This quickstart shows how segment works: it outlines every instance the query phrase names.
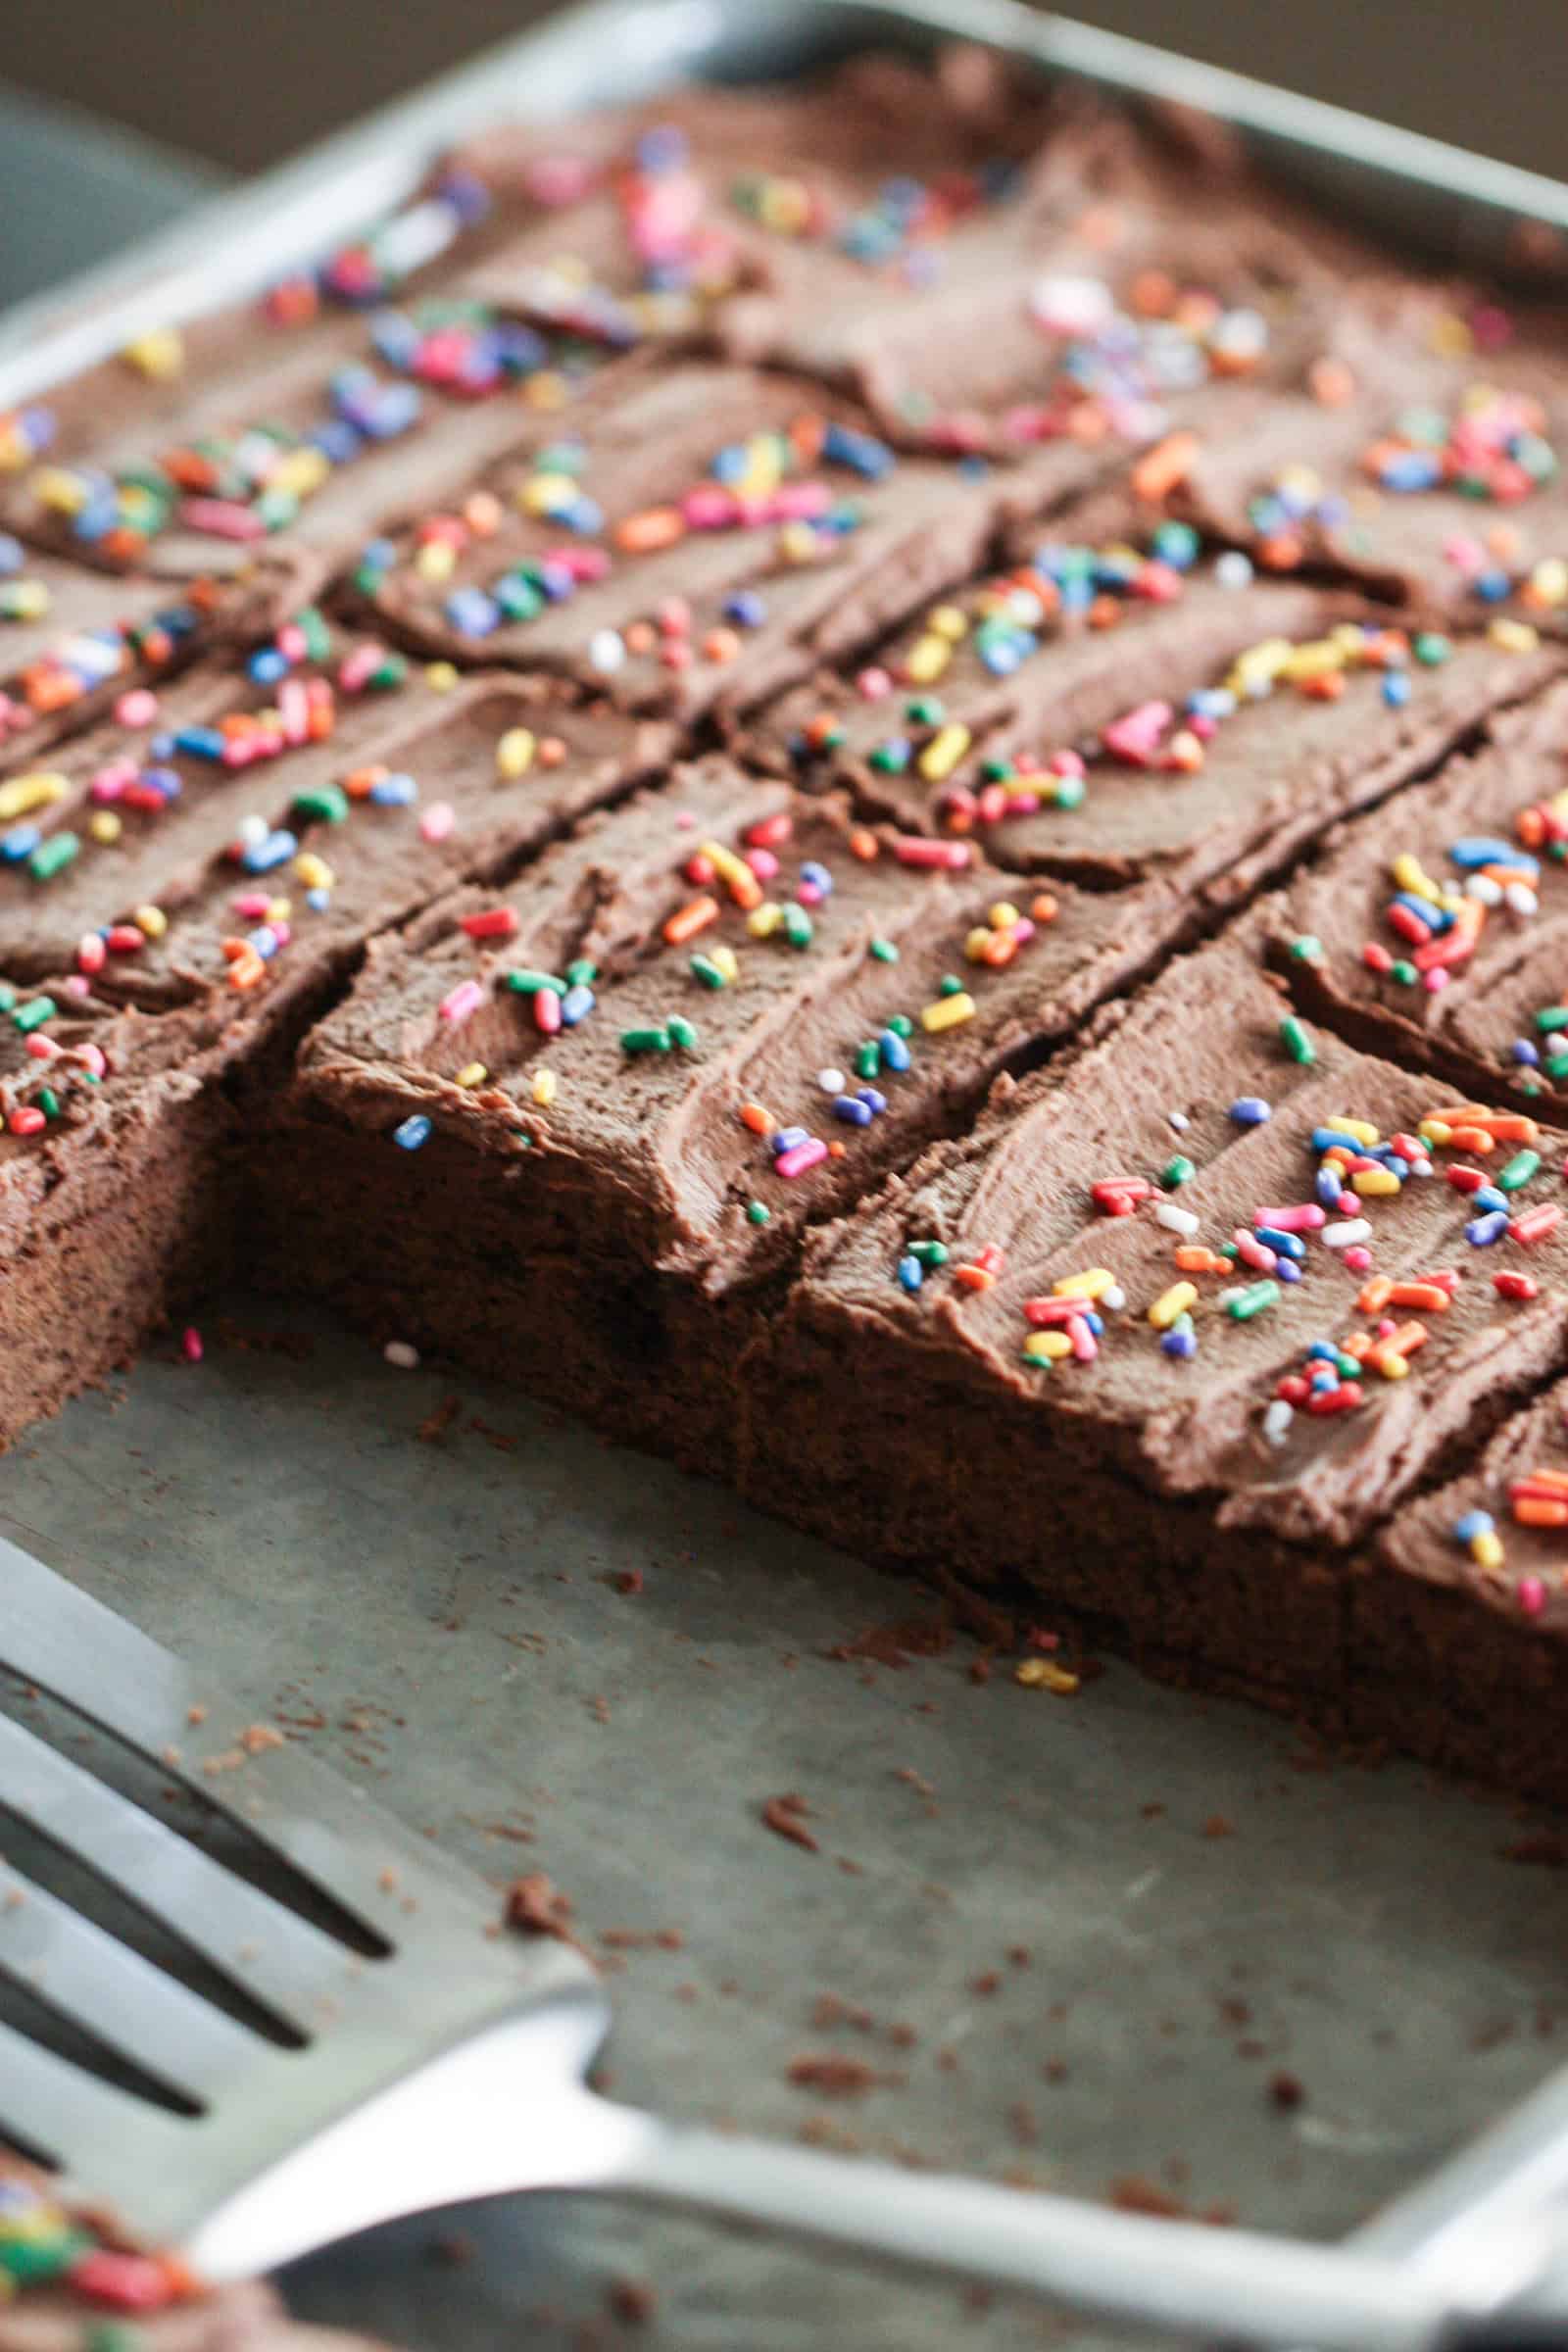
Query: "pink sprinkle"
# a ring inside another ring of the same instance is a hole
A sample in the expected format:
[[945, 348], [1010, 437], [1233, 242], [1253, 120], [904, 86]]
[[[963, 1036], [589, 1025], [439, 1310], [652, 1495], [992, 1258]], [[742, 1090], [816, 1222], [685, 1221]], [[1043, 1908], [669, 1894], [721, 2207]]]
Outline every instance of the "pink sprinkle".
[[889, 672], [880, 666], [871, 666], [858, 672], [856, 679], [857, 690], [865, 701], [879, 701], [886, 698], [892, 691], [894, 682]]
[[1517, 1588], [1517, 1599], [1521, 1611], [1528, 1616], [1535, 1617], [1542, 1613], [1545, 1604], [1545, 1589], [1542, 1579], [1534, 1575], [1526, 1575], [1520, 1579]]
[[244, 920], [265, 920], [271, 902], [266, 893], [248, 891], [236, 895], [231, 901], [231, 909]]
[[1320, 1230], [1326, 1221], [1326, 1211], [1319, 1205], [1312, 1202], [1288, 1206], [1255, 1208], [1253, 1214], [1253, 1225], [1271, 1227], [1280, 1231], [1296, 1233]]
[[745, 861], [760, 880], [766, 882], [775, 878], [780, 870], [778, 858], [766, 846], [758, 844], [748, 848], [744, 854]]
[[730, 526], [736, 518], [737, 503], [731, 492], [716, 486], [701, 485], [688, 492], [681, 501], [681, 510], [684, 520], [692, 529], [714, 530]]
[[1069, 748], [1061, 748], [1052, 754], [1047, 764], [1050, 772], [1059, 777], [1082, 778], [1086, 772], [1085, 761], [1077, 752]]
[[[695, 827], [697, 820], [695, 812], [689, 809], [683, 809], [675, 812], [673, 821], [678, 829], [689, 830]], [[1568, 1173], [1568, 1162], [1565, 1162], [1565, 1173]]]
[[828, 1157], [828, 1144], [820, 1138], [810, 1137], [778, 1156], [774, 1162], [774, 1172], [782, 1178], [792, 1179], [807, 1172]]
[[575, 203], [591, 190], [595, 177], [595, 167], [589, 160], [575, 156], [561, 155], [541, 158], [527, 166], [525, 178], [527, 193], [543, 206], [557, 208]]
[[955, 871], [965, 870], [971, 861], [971, 851], [967, 844], [960, 842], [939, 841], [916, 836], [904, 836], [894, 842], [894, 856], [900, 863], [915, 867]]
[[611, 570], [612, 561], [608, 552], [601, 548], [582, 546], [570, 546], [550, 551], [544, 560], [551, 568], [564, 570], [576, 582], [590, 584], [604, 579]]
[[535, 1027], [542, 1035], [553, 1036], [559, 1034], [563, 1026], [563, 1008], [562, 998], [556, 990], [547, 988], [536, 991], [531, 1000]]
[[[345, 692], [357, 692], [365, 685], [379, 666], [383, 658], [382, 649], [372, 640], [355, 648], [345, 659], [339, 671], [339, 680]], [[302, 698], [304, 689], [295, 681]], [[280, 694], [279, 707], [284, 708]]]
[[1422, 976], [1423, 985], [1429, 993], [1435, 994], [1440, 993], [1448, 985], [1451, 975], [1447, 967], [1440, 965], [1427, 969]]
[[802, 882], [797, 887], [795, 895], [799, 904], [808, 907], [813, 907], [824, 902], [825, 894], [820, 885], [809, 882]]
[[89, 787], [90, 796], [97, 805], [107, 805], [119, 799], [126, 787], [134, 782], [138, 772], [135, 762], [127, 759], [120, 759], [107, 763], [94, 774]]
[[1446, 560], [1468, 577], [1474, 577], [1487, 567], [1488, 554], [1482, 542], [1471, 534], [1459, 534], [1448, 537], [1444, 543], [1443, 552]]
[[1358, 1273], [1367, 1271], [1373, 1263], [1371, 1250], [1363, 1245], [1358, 1244], [1346, 1249], [1343, 1253], [1343, 1262], [1350, 1270]]
[[421, 815], [418, 828], [420, 839], [431, 844], [442, 842], [452, 834], [455, 824], [455, 811], [450, 804], [444, 801], [432, 804]]
[[89, 993], [88, 981], [85, 975], [79, 972], [68, 976], [62, 984], [64, 992], [75, 998], [85, 998]]
[[109, 1066], [101, 1049], [94, 1043], [89, 1041], [74, 1049], [74, 1057], [95, 1075], [101, 1077], [106, 1074]]
[[35, 1033], [26, 1039], [26, 1054], [33, 1058], [46, 1061], [58, 1057], [63, 1051], [58, 1042], [41, 1033]]
[[186, 1360], [193, 1363], [200, 1362], [204, 1355], [204, 1343], [199, 1330], [191, 1325], [183, 1331], [181, 1338], [181, 1349]]
[[89, 933], [82, 936], [77, 946], [76, 960], [79, 972], [85, 974], [101, 971], [107, 958], [107, 949], [101, 936], [96, 933]]
[[304, 630], [297, 621], [284, 622], [278, 631], [275, 642], [278, 650], [286, 660], [292, 662], [302, 660], [308, 649]]
[[1076, 1360], [1088, 1362], [1095, 1359], [1099, 1353], [1097, 1342], [1086, 1318], [1080, 1312], [1069, 1317], [1066, 1326], [1067, 1335], [1071, 1343], [1073, 1355]]
[[1152, 761], [1161, 737], [1170, 724], [1173, 716], [1172, 707], [1163, 701], [1143, 704], [1103, 730], [1102, 741], [1106, 750], [1128, 764], [1147, 765]]
[[282, 680], [277, 692], [277, 708], [285, 741], [291, 745], [302, 745], [308, 740], [310, 712], [309, 700], [302, 682], [296, 678]]
[[114, 709], [114, 715], [118, 723], [128, 728], [139, 728], [153, 724], [158, 716], [158, 698], [150, 689], [143, 687], [129, 690], [119, 698]]
[[660, 630], [672, 635], [682, 635], [690, 631], [692, 623], [692, 612], [689, 602], [685, 598], [671, 597], [662, 601], [658, 608], [655, 616]]
[[469, 979], [461, 983], [444, 998], [439, 1006], [439, 1017], [451, 1023], [457, 1023], [468, 1017], [483, 1003], [483, 989], [478, 981]]
[[195, 498], [182, 501], [179, 518], [193, 530], [238, 542], [251, 542], [267, 536], [267, 524], [252, 509], [238, 502], [214, 498]]
[[832, 503], [832, 492], [827, 484], [815, 480], [780, 487], [766, 503], [766, 519], [780, 521], [818, 518], [828, 511]]
[[1244, 1229], [1236, 1229], [1233, 1237], [1238, 1256], [1247, 1265], [1257, 1272], [1272, 1274], [1278, 1262], [1276, 1252]]

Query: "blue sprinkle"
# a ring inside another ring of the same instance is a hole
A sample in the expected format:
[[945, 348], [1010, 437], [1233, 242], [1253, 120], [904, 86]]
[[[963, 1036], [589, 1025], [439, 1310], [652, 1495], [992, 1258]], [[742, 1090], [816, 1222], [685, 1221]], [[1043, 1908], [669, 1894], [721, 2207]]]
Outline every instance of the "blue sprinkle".
[[20, 862], [29, 857], [42, 840], [41, 828], [35, 824], [22, 824], [13, 827], [0, 838], [0, 857], [8, 862]]
[[769, 1139], [769, 1149], [776, 1157], [808, 1140], [808, 1131], [802, 1126], [792, 1126], [775, 1132]]
[[1384, 676], [1381, 688], [1382, 699], [1386, 706], [1393, 708], [1400, 708], [1408, 704], [1411, 694], [1411, 682], [1408, 674], [1400, 670], [1390, 670]]
[[1474, 594], [1486, 603], [1500, 603], [1512, 594], [1513, 582], [1506, 570], [1494, 567], [1485, 570], [1475, 576], [1471, 583]]
[[1237, 1100], [1231, 1106], [1229, 1115], [1234, 1122], [1246, 1126], [1256, 1126], [1267, 1122], [1271, 1116], [1271, 1105], [1261, 1098], [1246, 1097]]
[[561, 999], [561, 1014], [563, 1026], [569, 1028], [578, 1025], [595, 1006], [597, 1000], [592, 987], [578, 983], [568, 988]]
[[1493, 1186], [1482, 1186], [1472, 1197], [1472, 1204], [1478, 1213], [1489, 1213], [1500, 1210], [1511, 1213], [1511, 1207], [1508, 1197]]
[[287, 674], [289, 665], [287, 660], [275, 646], [259, 648], [250, 658], [247, 663], [247, 674], [254, 683], [265, 685], [275, 683]]
[[405, 1151], [414, 1152], [422, 1147], [429, 1137], [431, 1130], [431, 1120], [422, 1114], [414, 1114], [404, 1120], [393, 1132], [392, 1141]]
[[856, 1097], [838, 1096], [832, 1105], [834, 1116], [844, 1122], [864, 1128], [870, 1124], [875, 1114], [870, 1105]]
[[322, 913], [329, 911], [331, 904], [331, 894], [328, 888], [315, 886], [305, 892], [305, 902], [312, 911]]
[[885, 1112], [888, 1106], [888, 1098], [874, 1087], [862, 1085], [856, 1090], [856, 1100], [865, 1105], [873, 1117]]
[[21, 542], [9, 533], [0, 533], [0, 576], [12, 576], [23, 568], [24, 555]]
[[1320, 1340], [1311, 1344], [1305, 1351], [1307, 1361], [1323, 1361], [1332, 1364], [1337, 1363], [1340, 1350], [1335, 1343], [1325, 1340]]
[[1510, 1050], [1514, 1061], [1528, 1067], [1538, 1067], [1541, 1059], [1540, 1053], [1534, 1042], [1521, 1038], [1514, 1041]]
[[1180, 1360], [1189, 1360], [1196, 1355], [1198, 1348], [1196, 1334], [1190, 1327], [1185, 1329], [1174, 1327], [1162, 1335], [1160, 1343], [1162, 1351], [1168, 1356]]
[[373, 804], [379, 806], [408, 807], [417, 800], [417, 787], [413, 777], [399, 771], [380, 779], [371, 787], [368, 797]]
[[924, 1269], [919, 1259], [909, 1253], [900, 1258], [897, 1268], [897, 1279], [905, 1290], [911, 1295], [921, 1290], [924, 1279]]
[[268, 923], [260, 926], [247, 935], [247, 944], [265, 962], [274, 958], [281, 944], [274, 928]]
[[1484, 1248], [1495, 1244], [1506, 1231], [1510, 1213], [1504, 1209], [1490, 1212], [1467, 1223], [1465, 1230], [1466, 1239], [1473, 1248]]
[[481, 638], [494, 632], [502, 617], [500, 607], [492, 597], [478, 587], [465, 586], [452, 592], [445, 601], [445, 614], [450, 624], [465, 637]]
[[1274, 1272], [1277, 1280], [1288, 1285], [1298, 1282], [1302, 1278], [1302, 1269], [1296, 1259], [1283, 1255], [1278, 1259]]
[[1326, 1209], [1333, 1209], [1340, 1205], [1344, 1198], [1344, 1189], [1336, 1172], [1330, 1168], [1319, 1169], [1316, 1177], [1314, 1190], [1317, 1203]]
[[210, 727], [188, 726], [175, 730], [171, 748], [187, 756], [207, 760], [221, 760], [226, 745], [226, 739], [220, 729]]
[[1495, 1522], [1492, 1514], [1480, 1508], [1474, 1508], [1462, 1514], [1453, 1524], [1452, 1533], [1455, 1540], [1462, 1544], [1468, 1544], [1475, 1537], [1495, 1533]]
[[877, 1038], [880, 1058], [884, 1067], [897, 1073], [905, 1072], [910, 1067], [911, 1057], [908, 1042], [895, 1030], [885, 1029]]
[[1528, 871], [1537, 879], [1540, 874], [1539, 861], [1512, 843], [1492, 837], [1464, 837], [1449, 845], [1449, 859], [1465, 871], [1495, 863]]
[[246, 872], [257, 874], [269, 872], [291, 858], [299, 849], [295, 834], [286, 830], [278, 830], [270, 835], [264, 841], [243, 850], [240, 862]]
[[880, 480], [892, 470], [896, 463], [894, 453], [886, 444], [869, 435], [837, 423], [830, 423], [823, 436], [820, 454], [825, 462], [839, 465], [868, 480]]
[[1296, 1260], [1303, 1259], [1306, 1253], [1305, 1246], [1298, 1234], [1265, 1226], [1255, 1228], [1257, 1241], [1284, 1256]]
[[832, 894], [834, 886], [833, 877], [827, 868], [814, 860], [804, 861], [799, 873], [801, 881], [814, 889], [824, 898]]
[[383, 572], [391, 567], [396, 563], [397, 553], [396, 545], [390, 538], [374, 538], [366, 544], [360, 559], [362, 564]]
[[1340, 1377], [1336, 1368], [1325, 1367], [1322, 1371], [1313, 1375], [1309, 1384], [1312, 1394], [1334, 1394], [1341, 1385]]
[[1436, 933], [1450, 928], [1454, 917], [1433, 902], [1413, 893], [1401, 891], [1396, 894], [1392, 903], [1406, 909]]
[[740, 590], [726, 598], [722, 607], [723, 616], [737, 626], [750, 629], [758, 628], [763, 625], [767, 616], [767, 607], [764, 599], [754, 590]]

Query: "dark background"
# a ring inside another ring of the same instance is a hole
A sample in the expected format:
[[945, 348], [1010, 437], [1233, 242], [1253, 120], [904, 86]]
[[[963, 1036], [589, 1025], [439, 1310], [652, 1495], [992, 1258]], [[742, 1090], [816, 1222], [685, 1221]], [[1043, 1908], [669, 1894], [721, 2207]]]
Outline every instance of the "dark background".
[[[550, 12], [549, 0], [0, 0], [0, 74], [24, 89], [75, 103], [162, 141], [238, 170], [256, 169]], [[1568, 172], [1564, 68], [1568, 61], [1568, 0], [1083, 0], [1067, 14], [1329, 99], [1555, 175]]]

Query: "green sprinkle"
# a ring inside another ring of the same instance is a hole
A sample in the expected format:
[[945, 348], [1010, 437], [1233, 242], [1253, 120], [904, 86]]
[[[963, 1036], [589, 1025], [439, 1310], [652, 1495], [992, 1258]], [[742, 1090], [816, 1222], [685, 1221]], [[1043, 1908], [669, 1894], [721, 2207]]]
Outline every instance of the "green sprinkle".
[[982, 780], [995, 783], [1007, 781], [1014, 772], [1012, 762], [1008, 760], [995, 756], [989, 756], [981, 761], [979, 770]]
[[0, 2269], [21, 2284], [38, 2283], [60, 2276], [93, 2246], [93, 2240], [83, 2232], [63, 2230], [47, 2238], [0, 2238]]
[[1548, 1076], [1555, 1080], [1568, 1075], [1568, 1053], [1549, 1056], [1544, 1063]]
[[35, 1031], [56, 1014], [58, 1008], [54, 1000], [46, 996], [40, 996], [15, 1009], [12, 1015], [14, 1027], [24, 1035]]
[[912, 699], [906, 707], [906, 717], [914, 724], [937, 726], [945, 719], [945, 705], [939, 696], [922, 696]]
[[1341, 1353], [1335, 1357], [1335, 1368], [1344, 1379], [1358, 1379], [1365, 1368], [1357, 1358], [1345, 1353]]
[[1196, 1163], [1184, 1154], [1176, 1154], [1171, 1157], [1160, 1172], [1158, 1181], [1164, 1190], [1176, 1190], [1191, 1181], [1197, 1174]]
[[809, 915], [806, 908], [793, 902], [785, 905], [783, 911], [782, 928], [788, 943], [799, 950], [809, 946], [814, 935], [814, 928]]
[[510, 1131], [513, 1139], [518, 1143], [521, 1148], [528, 1149], [532, 1147], [534, 1139], [530, 1131], [518, 1129]]
[[1234, 1242], [1229, 1242], [1221, 1245], [1219, 1250], [1216, 1253], [1229, 1259], [1234, 1263], [1239, 1255], [1238, 1245]]
[[1315, 935], [1305, 934], [1298, 937], [1291, 945], [1290, 954], [1294, 960], [1314, 964], [1321, 962], [1324, 956], [1323, 943]]
[[385, 568], [372, 561], [362, 561], [355, 568], [352, 577], [354, 586], [363, 594], [372, 594], [381, 584], [385, 576]]
[[767, 1205], [759, 1200], [753, 1200], [748, 1204], [746, 1212], [748, 1220], [752, 1225], [760, 1227], [769, 1223], [771, 1212]]
[[869, 1080], [877, 1076], [881, 1069], [881, 1049], [874, 1040], [860, 1045], [857, 1050], [855, 1059], [856, 1074], [862, 1079]]
[[565, 981], [571, 987], [592, 985], [598, 976], [598, 965], [590, 958], [577, 958], [566, 966]]
[[672, 1040], [669, 1029], [662, 1024], [636, 1027], [621, 1032], [619, 1042], [623, 1052], [633, 1055], [651, 1053], [667, 1054], [671, 1049]]
[[15, 1006], [17, 1000], [17, 992], [11, 984], [0, 982], [0, 1012], [10, 1012]]
[[50, 1120], [56, 1119], [60, 1114], [60, 1104], [58, 1097], [52, 1088], [41, 1088], [36, 1097], [37, 1105]]
[[1424, 631], [1417, 633], [1412, 642], [1412, 654], [1417, 662], [1429, 667], [1441, 666], [1452, 656], [1452, 646], [1449, 639], [1438, 632]]
[[671, 1045], [686, 1051], [696, 1049], [698, 1042], [698, 1032], [695, 1026], [683, 1016], [670, 1017], [666, 1025], [668, 1040]]
[[82, 2352], [145, 2352], [148, 2339], [143, 2330], [131, 2325], [114, 2321], [99, 2321], [88, 2326], [82, 2340]]
[[1295, 1016], [1287, 1015], [1279, 1022], [1279, 1039], [1293, 1061], [1303, 1066], [1314, 1064], [1316, 1058], [1316, 1050], [1306, 1030]]
[[910, 1017], [902, 1013], [896, 1013], [890, 1017], [886, 1025], [893, 1033], [906, 1040], [913, 1035], [913, 1023]]
[[1521, 1082], [1520, 1091], [1528, 1098], [1535, 1098], [1540, 1096], [1544, 1091], [1538, 1080], [1530, 1079]]
[[350, 808], [346, 796], [339, 786], [328, 783], [297, 793], [292, 804], [294, 813], [305, 818], [332, 824], [346, 822]]
[[908, 1252], [924, 1267], [929, 1269], [946, 1264], [950, 1256], [948, 1246], [938, 1240], [927, 1240], [910, 1243]]
[[1280, 1286], [1272, 1278], [1265, 1278], [1250, 1285], [1228, 1302], [1227, 1310], [1231, 1317], [1240, 1322], [1250, 1321], [1276, 1302], [1280, 1296]]
[[1052, 797], [1058, 808], [1069, 810], [1075, 809], [1082, 806], [1087, 796], [1087, 783], [1084, 778], [1064, 777], [1056, 780]]
[[320, 662], [329, 658], [331, 650], [330, 632], [324, 617], [317, 607], [306, 607], [295, 615], [295, 623], [304, 638], [306, 654], [310, 660]]
[[45, 840], [32, 853], [27, 861], [29, 873], [39, 882], [46, 882], [70, 865], [79, 854], [80, 839], [74, 831], [62, 831]]
[[707, 956], [699, 953], [692, 956], [689, 962], [689, 967], [693, 975], [707, 987], [716, 991], [728, 985], [724, 971]]
[[525, 968], [512, 970], [505, 975], [506, 985], [514, 993], [529, 997], [548, 991], [560, 995], [564, 995], [567, 983], [560, 977], [544, 972]]
[[1389, 977], [1402, 986], [1414, 985], [1418, 978], [1415, 966], [1407, 959], [1396, 959], [1391, 964]]
[[1568, 1009], [1561, 1005], [1554, 1005], [1544, 1009], [1536, 1015], [1536, 1025], [1539, 1031], [1547, 1032], [1568, 1028]]
[[868, 765], [877, 772], [892, 774], [902, 773], [907, 768], [910, 754], [908, 745], [902, 739], [893, 738], [876, 745], [868, 755]]
[[871, 941], [869, 949], [870, 956], [878, 961], [889, 964], [897, 963], [901, 953], [895, 944], [885, 939], [878, 938]]
[[938, 984], [938, 997], [947, 998], [963, 993], [965, 986], [964, 981], [952, 973], [943, 975]]
[[1496, 1182], [1500, 1190], [1511, 1193], [1520, 1189], [1537, 1173], [1541, 1165], [1540, 1152], [1526, 1149], [1518, 1152], [1497, 1174]]

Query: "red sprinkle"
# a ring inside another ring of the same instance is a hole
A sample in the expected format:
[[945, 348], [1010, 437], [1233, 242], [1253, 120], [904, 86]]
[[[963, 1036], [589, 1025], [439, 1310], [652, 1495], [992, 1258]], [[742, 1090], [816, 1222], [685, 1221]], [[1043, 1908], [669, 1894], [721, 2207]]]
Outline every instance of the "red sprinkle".
[[162, 2308], [173, 2298], [173, 2283], [161, 2264], [145, 2256], [100, 2247], [88, 2251], [71, 2266], [68, 2276], [71, 2286], [96, 2302], [121, 2311], [144, 2313]]
[[1523, 1273], [1511, 1271], [1500, 1271], [1493, 1276], [1494, 1287], [1500, 1297], [1513, 1300], [1527, 1300], [1539, 1297], [1539, 1286], [1533, 1278]]
[[461, 927], [467, 936], [476, 939], [513, 937], [518, 929], [518, 916], [511, 906], [498, 906], [466, 915], [462, 918]]
[[1546, 1238], [1562, 1220], [1562, 1207], [1552, 1203], [1541, 1203], [1509, 1222], [1508, 1231], [1511, 1238], [1522, 1246], [1531, 1246]]

